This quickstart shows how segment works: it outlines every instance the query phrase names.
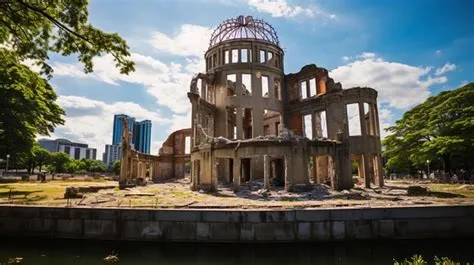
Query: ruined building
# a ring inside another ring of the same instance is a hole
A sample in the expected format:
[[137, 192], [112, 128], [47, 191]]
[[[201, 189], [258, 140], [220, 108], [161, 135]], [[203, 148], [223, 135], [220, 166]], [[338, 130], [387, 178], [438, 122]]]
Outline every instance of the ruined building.
[[[188, 96], [192, 105], [191, 136], [191, 189], [216, 190], [219, 180], [233, 183], [234, 190], [239, 190], [242, 182], [263, 178], [265, 188], [281, 184], [287, 190], [310, 186], [315, 183], [327, 183], [336, 191], [353, 187], [352, 161], [357, 162], [359, 181], [364, 182], [367, 187], [371, 185], [382, 186], [381, 150], [376, 90], [366, 87], [344, 88], [328, 76], [328, 71], [313, 64], [304, 66], [298, 73], [284, 74], [284, 53], [280, 45], [276, 31], [267, 22], [249, 17], [240, 17], [224, 21], [216, 28], [211, 37], [209, 48], [205, 54], [206, 72], [198, 74], [192, 79]], [[354, 117], [348, 117], [349, 110], [356, 110]]]
[[132, 139], [129, 128], [128, 119], [124, 118], [122, 121], [121, 160], [121, 164], [119, 182], [119, 187], [125, 187], [149, 180], [154, 181], [160, 181], [172, 178], [183, 178], [189, 169], [185, 166], [190, 160], [190, 139], [191, 129], [184, 129], [176, 131], [169, 135], [167, 139], [163, 144], [159, 151], [158, 155], [153, 155], [142, 153], [131, 148], [130, 143]]

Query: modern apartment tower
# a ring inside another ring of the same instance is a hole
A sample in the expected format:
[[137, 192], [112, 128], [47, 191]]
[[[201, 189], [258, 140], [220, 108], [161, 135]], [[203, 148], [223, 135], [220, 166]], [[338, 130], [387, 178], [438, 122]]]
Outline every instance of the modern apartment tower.
[[96, 158], [97, 151], [95, 148], [91, 148], [86, 144], [73, 142], [67, 139], [39, 139], [38, 142], [39, 145], [50, 152], [61, 152], [65, 153], [74, 159], [90, 159], [95, 160]]
[[112, 145], [121, 145], [122, 141], [123, 125], [123, 118], [127, 120], [129, 131], [130, 129], [131, 148], [136, 150], [142, 153], [150, 154], [151, 144], [151, 121], [149, 120], [138, 121], [133, 117], [123, 114], [116, 114], [114, 116]]
[[134, 128], [133, 140], [135, 147], [136, 150], [142, 153], [150, 154], [151, 138], [151, 121], [149, 120], [142, 120], [144, 121], [136, 122]]
[[113, 135], [112, 144], [115, 145], [120, 145], [122, 141], [123, 128], [122, 123], [123, 123], [123, 119], [127, 119], [128, 125], [130, 131], [130, 135], [133, 135], [134, 126], [135, 122], [135, 118], [129, 116], [124, 114], [115, 114], [114, 116], [113, 129]]
[[119, 145], [112, 145], [106, 144], [105, 147], [105, 151], [103, 155], [103, 160], [104, 164], [108, 165], [112, 165], [116, 160], [120, 160], [121, 146]]

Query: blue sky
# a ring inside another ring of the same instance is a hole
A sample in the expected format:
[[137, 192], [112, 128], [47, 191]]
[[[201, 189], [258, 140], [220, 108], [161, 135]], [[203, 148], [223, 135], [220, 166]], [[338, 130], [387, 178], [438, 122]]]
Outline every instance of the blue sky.
[[95, 59], [95, 73], [86, 75], [74, 56], [66, 57], [52, 55], [50, 61], [55, 71], [52, 83], [59, 95], [58, 101], [68, 114], [65, 125], [58, 128], [52, 136], [86, 143], [102, 152], [105, 144], [111, 142], [113, 113], [122, 113], [132, 115], [139, 119], [152, 119], [152, 153], [156, 154], [158, 149], [169, 133], [174, 130], [190, 126], [190, 105], [186, 95], [191, 77], [195, 72], [204, 72], [203, 56], [213, 29], [223, 20], [241, 15], [251, 15], [265, 20], [273, 25], [279, 35], [280, 43], [285, 52], [285, 73], [295, 72], [310, 62], [328, 69], [332, 77], [346, 88], [354, 86], [369, 86], [378, 90], [381, 125], [384, 129], [398, 119], [403, 112], [440, 91], [459, 87], [462, 83], [471, 82], [474, 66], [474, 17], [471, 13], [474, 9], [474, 1], [467, 0], [449, 1], [423, 0], [412, 1], [350, 0], [315, 1], [279, 0], [177, 0], [171, 1], [139, 0], [135, 1], [115, 0], [91, 0], [89, 7], [90, 22], [107, 32], [117, 32], [128, 41], [132, 54], [132, 58], [137, 64], [137, 71], [129, 76], [119, 75], [110, 57], [106, 56]]

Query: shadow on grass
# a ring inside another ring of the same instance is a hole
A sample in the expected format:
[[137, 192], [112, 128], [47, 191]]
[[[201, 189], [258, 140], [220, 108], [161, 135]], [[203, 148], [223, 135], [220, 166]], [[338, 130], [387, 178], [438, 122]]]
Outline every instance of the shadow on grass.
[[439, 198], [466, 198], [466, 196], [459, 194], [447, 192], [431, 191], [429, 191], [428, 194], [428, 196]]
[[[47, 197], [45, 195], [39, 196], [41, 195], [38, 195], [28, 198], [31, 194], [36, 193], [43, 192], [43, 190], [16, 190], [15, 187], [11, 187], [10, 185], [8, 185], [1, 187], [8, 190], [4, 191], [0, 191], [0, 198], [17, 198], [19, 197], [24, 198], [29, 200], [34, 199], [35, 200], [39, 200], [43, 197]], [[41, 198], [33, 199], [40, 196]]]

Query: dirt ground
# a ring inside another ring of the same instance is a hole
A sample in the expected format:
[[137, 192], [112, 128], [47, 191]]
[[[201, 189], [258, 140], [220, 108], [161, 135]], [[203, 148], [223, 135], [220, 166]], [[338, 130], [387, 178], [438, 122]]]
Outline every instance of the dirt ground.
[[[0, 204], [44, 205], [59, 206], [90, 207], [121, 207], [144, 208], [302, 208], [364, 207], [402, 206], [425, 205], [445, 205], [474, 204], [474, 185], [450, 184], [439, 184], [427, 182], [386, 181], [386, 186], [382, 188], [366, 189], [362, 187], [357, 187], [339, 192], [330, 190], [327, 185], [314, 185], [311, 190], [295, 192], [287, 192], [280, 188], [275, 188], [268, 191], [263, 189], [263, 181], [255, 181], [243, 184], [240, 192], [234, 193], [231, 186], [221, 183], [217, 193], [207, 193], [203, 191], [190, 191], [189, 186], [189, 179], [181, 179], [123, 190], [119, 190], [117, 182], [112, 181], [89, 179], [78, 180], [71, 179], [49, 181], [45, 183], [31, 182], [0, 183]], [[64, 194], [66, 187], [89, 187], [92, 186], [109, 186], [108, 188], [93, 192], [84, 193], [84, 197], [76, 199], [64, 199]], [[410, 185], [419, 185], [428, 188], [428, 193], [424, 196], [408, 196], [407, 190]]]

